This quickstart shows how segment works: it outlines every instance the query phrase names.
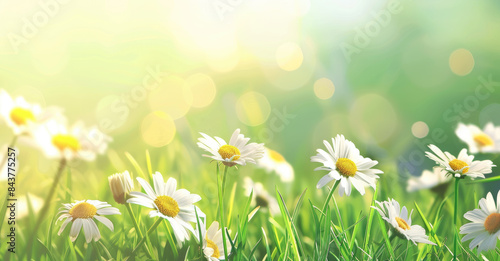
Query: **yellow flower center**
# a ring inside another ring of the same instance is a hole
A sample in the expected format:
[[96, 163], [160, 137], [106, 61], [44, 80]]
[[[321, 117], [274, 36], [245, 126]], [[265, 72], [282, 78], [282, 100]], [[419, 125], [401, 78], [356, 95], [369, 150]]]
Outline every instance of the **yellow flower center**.
[[336, 166], [338, 170], [340, 173], [341, 174], [346, 177], [354, 177], [356, 172], [357, 172], [357, 167], [355, 163], [351, 160], [346, 158], [339, 158], [336, 163]]
[[208, 239], [206, 239], [207, 243], [207, 247], [213, 248], [214, 252], [211, 257], [217, 258], [217, 260], [220, 256], [219, 250], [216, 244], [212, 241]]
[[490, 146], [494, 144], [493, 140], [487, 135], [483, 133], [476, 135], [473, 138], [476, 143], [480, 146]]
[[27, 123], [29, 121], [34, 121], [35, 119], [34, 115], [33, 114], [30, 110], [24, 108], [18, 107], [11, 109], [10, 116], [11, 120], [18, 125], [23, 125]]
[[453, 159], [453, 160], [449, 162], [450, 167], [455, 171], [457, 171], [463, 168], [464, 168], [462, 171], [463, 174], [467, 173], [469, 169], [468, 167], [466, 168], [463, 167], [469, 166], [465, 163], [466, 162], [457, 159]]
[[154, 202], [155, 204], [158, 208], [161, 213], [167, 216], [172, 217], [176, 217], [180, 210], [177, 201], [176, 201], [172, 198], [168, 196], [160, 196], [156, 198]]
[[269, 148], [268, 152], [271, 159], [276, 162], [285, 162], [285, 158], [279, 153], [277, 151], [271, 150]]
[[96, 214], [97, 210], [95, 206], [91, 204], [86, 202], [82, 202], [75, 205], [69, 210], [69, 214], [72, 216], [73, 220], [79, 218], [93, 218]]
[[236, 160], [240, 158], [240, 152], [238, 148], [234, 146], [230, 145], [224, 145], [219, 148], [218, 152], [224, 160], [225, 159], [229, 159]]
[[66, 149], [70, 149], [74, 151], [77, 151], [81, 148], [80, 143], [77, 138], [71, 135], [65, 134], [58, 134], [53, 136], [52, 141], [52, 142], [58, 149], [62, 151]]
[[499, 231], [500, 229], [500, 213], [492, 213], [494, 214], [490, 214], [486, 219], [484, 223], [485, 230], [489, 232], [491, 234], [493, 234]]
[[408, 225], [406, 221], [401, 218], [397, 217], [395, 217], [395, 218], [397, 222], [399, 227], [404, 230], [410, 230], [410, 226]]

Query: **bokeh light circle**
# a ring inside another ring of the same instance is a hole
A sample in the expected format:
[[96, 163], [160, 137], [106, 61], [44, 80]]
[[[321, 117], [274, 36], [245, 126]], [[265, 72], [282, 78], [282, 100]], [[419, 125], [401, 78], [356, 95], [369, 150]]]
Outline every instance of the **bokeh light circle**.
[[286, 71], [293, 71], [299, 68], [302, 64], [304, 58], [302, 50], [298, 44], [292, 42], [288, 42], [281, 45], [277, 48], [276, 55], [276, 62], [280, 68]]
[[151, 110], [156, 111], [163, 111], [175, 120], [184, 116], [189, 110], [193, 101], [193, 95], [186, 81], [177, 76], [170, 75], [163, 78], [158, 87], [152, 90], [149, 96], [149, 102]]
[[176, 132], [176, 128], [175, 124], [173, 120], [169, 115], [162, 111], [154, 111], [146, 116], [143, 120], [141, 126], [141, 135], [144, 141], [149, 145], [155, 147], [160, 147], [168, 145], [172, 141], [174, 137]]
[[461, 48], [452, 52], [449, 58], [449, 64], [451, 71], [455, 74], [460, 76], [464, 76], [468, 74], [473, 70], [475, 63], [474, 58], [472, 54], [469, 50]]
[[427, 136], [429, 131], [429, 127], [428, 126], [425, 122], [419, 121], [417, 122], [416, 122], [412, 125], [411, 130], [412, 134], [417, 138], [423, 138]]
[[210, 105], [213, 101], [216, 95], [216, 86], [214, 82], [210, 76], [200, 73], [192, 75], [186, 79], [187, 86], [189, 86], [193, 96], [192, 106], [198, 108], [202, 108]]
[[379, 94], [371, 93], [360, 96], [354, 101], [349, 116], [349, 120], [352, 130], [360, 137], [366, 140], [374, 140], [379, 143], [385, 141], [391, 137], [395, 131], [398, 124], [397, 115], [393, 106], [388, 100]]
[[244, 94], [237, 100], [236, 107], [236, 112], [238, 117], [240, 121], [249, 126], [256, 126], [261, 124], [265, 122], [268, 118], [270, 114], [271, 108], [270, 104], [267, 98], [263, 95], [257, 92], [251, 91]]
[[320, 99], [328, 99], [332, 97], [335, 91], [335, 87], [332, 81], [327, 78], [319, 78], [314, 84], [314, 92], [316, 96]]

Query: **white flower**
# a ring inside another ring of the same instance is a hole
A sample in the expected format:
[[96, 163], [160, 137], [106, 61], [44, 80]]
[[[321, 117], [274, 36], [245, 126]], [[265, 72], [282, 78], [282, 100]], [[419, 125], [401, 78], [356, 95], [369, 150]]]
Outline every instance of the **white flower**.
[[233, 166], [237, 164], [244, 165], [248, 162], [256, 164], [256, 160], [262, 158], [264, 152], [264, 148], [263, 144], [251, 143], [247, 144], [250, 138], [245, 138], [243, 134], [240, 134], [240, 129], [236, 129], [230, 139], [228, 145], [222, 138], [216, 137], [213, 138], [204, 133], [200, 133], [203, 137], [198, 139], [198, 146], [206, 151], [211, 153], [213, 155], [202, 155], [211, 158], [217, 161], [221, 161], [225, 166]]
[[95, 127], [89, 128], [85, 128], [82, 122], [78, 122], [70, 128], [67, 127], [66, 120], [61, 117], [57, 117], [46, 122], [39, 126], [34, 132], [34, 137], [36, 142], [40, 148], [48, 158], [63, 158], [67, 160], [78, 158], [89, 161], [95, 160], [96, 154], [102, 154], [106, 151], [108, 144], [112, 139], [100, 131]]
[[281, 213], [277, 200], [266, 191], [262, 183], [258, 182], [254, 182], [250, 177], [244, 177], [244, 183], [245, 195], [249, 196], [253, 189], [253, 193], [252, 204], [255, 206], [259, 206], [262, 208], [268, 209], [273, 216]]
[[30, 104], [22, 97], [16, 97], [14, 100], [5, 90], [0, 90], [0, 116], [13, 131], [14, 135], [30, 134], [36, 124], [45, 120], [54, 114], [58, 113], [58, 110], [54, 108], [50, 108], [42, 110], [40, 106], [36, 104]]
[[450, 182], [452, 179], [450, 175], [446, 174], [448, 173], [441, 168], [438, 167], [433, 169], [433, 171], [425, 170], [423, 171], [421, 176], [417, 177], [413, 176], [408, 180], [407, 191], [412, 192], [419, 190], [426, 189], [431, 189]]
[[134, 184], [132, 180], [128, 171], [126, 171], [122, 173], [117, 173], [112, 175], [108, 177], [109, 185], [115, 201], [120, 204], [125, 204], [127, 198], [129, 194], [134, 188]]
[[[205, 232], [205, 224], [202, 225], [203, 248], [203, 252], [208, 261], [218, 261], [222, 259], [226, 260], [224, 253], [222, 231], [219, 227], [219, 223], [215, 220]], [[228, 254], [231, 252], [231, 246], [229, 238], [226, 238], [226, 243]]]
[[462, 149], [459, 154], [457, 158], [448, 152], [443, 152], [436, 146], [431, 144], [429, 147], [434, 153], [426, 152], [426, 156], [431, 159], [435, 161], [442, 168], [448, 172], [453, 173], [456, 177], [469, 176], [472, 178], [484, 178], [484, 174], [488, 174], [492, 172], [492, 167], [496, 167], [491, 160], [477, 161], [473, 161], [474, 157], [471, 155], [469, 156], [466, 149]]
[[270, 148], [265, 148], [264, 154], [262, 158], [257, 161], [258, 166], [265, 169], [268, 173], [273, 172], [279, 175], [282, 182], [290, 182], [294, 180], [294, 170], [292, 167], [281, 154], [274, 150], [268, 149]]
[[394, 232], [400, 237], [404, 239], [412, 241], [416, 246], [416, 242], [429, 244], [436, 245], [436, 244], [428, 240], [428, 237], [425, 233], [425, 229], [418, 225], [412, 225], [411, 216], [413, 211], [412, 209], [409, 215], [407, 209], [404, 205], [400, 210], [400, 206], [397, 201], [393, 199], [389, 199], [389, 201], [382, 201], [384, 202], [375, 201], [379, 207], [372, 206], [372, 208], [376, 209], [385, 221], [390, 224]]
[[476, 126], [471, 124], [466, 125], [460, 122], [456, 130], [456, 135], [469, 146], [469, 151], [472, 153], [482, 152], [485, 153], [496, 153], [500, 152], [500, 127], [496, 127], [490, 122], [485, 125], [483, 130]]
[[103, 215], [121, 215], [120, 211], [116, 208], [110, 206], [110, 204], [96, 200], [84, 200], [82, 201], [77, 201], [74, 203], [63, 204], [62, 211], [58, 212], [61, 214], [57, 221], [64, 220], [58, 233], [59, 236], [71, 221], [70, 237], [71, 241], [75, 241], [79, 234], [82, 227], [84, 232], [87, 244], [93, 240], [98, 241], [101, 236], [96, 223], [94, 219], [99, 221], [102, 223], [112, 231], [114, 230], [113, 223]]
[[[177, 182], [174, 178], [169, 178], [165, 184], [162, 174], [157, 172], [153, 175], [154, 191], [147, 181], [139, 177], [137, 179], [146, 193], [146, 194], [139, 192], [131, 192], [129, 196], [133, 197], [127, 200], [127, 203], [138, 204], [153, 209], [149, 214], [150, 218], [157, 217], [166, 219], [170, 224], [179, 243], [181, 243], [190, 237], [186, 230], [188, 230], [194, 233], [193, 226], [188, 222], [196, 222], [195, 206], [193, 204], [202, 199], [198, 194], [192, 194], [185, 189], [176, 190]], [[199, 209], [197, 211], [199, 216], [201, 215]]]
[[490, 249], [495, 249], [498, 238], [500, 241], [500, 190], [497, 194], [497, 205], [490, 191], [485, 198], [480, 199], [479, 204], [480, 209], [475, 209], [466, 213], [464, 217], [472, 222], [463, 225], [460, 229], [460, 234], [467, 234], [462, 239], [463, 242], [473, 239], [469, 246], [472, 249], [478, 246], [478, 252], [492, 250]]
[[316, 170], [325, 170], [330, 172], [321, 178], [317, 184], [317, 189], [321, 188], [331, 181], [334, 180], [340, 180], [339, 195], [343, 197], [344, 193], [349, 196], [351, 193], [351, 183], [363, 196], [365, 193], [365, 186], [368, 185], [375, 188], [376, 184], [376, 179], [379, 178], [376, 174], [382, 174], [383, 172], [377, 169], [371, 169], [379, 162], [361, 156], [359, 151], [351, 141], [345, 139], [343, 135], [337, 135], [336, 138], [332, 138], [333, 148], [326, 140], [323, 142], [329, 152], [319, 149], [317, 150], [318, 154], [310, 158], [312, 162], [318, 162], [324, 165], [315, 169]]

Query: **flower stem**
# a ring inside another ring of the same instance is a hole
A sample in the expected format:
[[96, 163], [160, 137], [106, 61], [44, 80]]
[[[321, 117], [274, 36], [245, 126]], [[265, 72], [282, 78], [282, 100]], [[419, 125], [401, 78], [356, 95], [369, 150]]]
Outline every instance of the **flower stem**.
[[125, 205], [130, 216], [133, 222], [135, 230], [136, 230], [137, 235], [141, 238], [143, 237], [142, 233], [139, 227], [134, 214], [132, 209], [129, 203], [125, 203]]
[[454, 226], [454, 242], [453, 261], [458, 260], [457, 257], [458, 237], [457, 225], [458, 211], [458, 202], [459, 182], [461, 178], [456, 176], [455, 181], [454, 200], [454, 217], [453, 222]]
[[31, 260], [31, 251], [33, 244], [34, 239], [36, 238], [37, 232], [41, 225], [50, 207], [51, 202], [54, 195], [57, 189], [58, 184], [61, 177], [64, 169], [66, 165], [66, 159], [62, 158], [60, 162], [59, 167], [55, 176], [54, 180], [47, 196], [45, 199], [43, 207], [41, 209], [33, 230], [28, 240], [27, 248], [28, 260]]
[[[147, 236], [148, 236], [160, 225], [163, 220], [163, 218], [158, 218], [154, 224], [149, 228], [147, 232]], [[147, 238], [143, 236], [131, 253], [130, 256], [131, 257], [133, 257], [135, 253], [144, 242], [146, 239]]]
[[322, 221], [324, 216], [326, 216], [326, 212], [325, 214], [328, 204], [329, 206], [329, 202], [330, 202], [334, 192], [340, 183], [340, 180], [337, 180], [332, 188], [329, 193], [325, 202], [322, 210], [323, 214], [320, 219], [320, 223]]
[[224, 174], [223, 175], [221, 184], [219, 184], [219, 179], [220, 171], [219, 164], [217, 164], [217, 176], [218, 192], [219, 206], [220, 210], [219, 221], [221, 226], [223, 241], [224, 254], [225, 260], [228, 260], [227, 245], [226, 238], [225, 225], [224, 218], [225, 220], [224, 213], [224, 209], [223, 200], [225, 180], [228, 168], [228, 166], [225, 166]]

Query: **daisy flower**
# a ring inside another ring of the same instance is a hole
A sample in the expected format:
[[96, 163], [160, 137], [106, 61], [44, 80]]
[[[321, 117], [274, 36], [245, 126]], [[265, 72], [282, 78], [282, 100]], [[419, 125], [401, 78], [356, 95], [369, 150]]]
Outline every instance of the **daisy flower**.
[[384, 202], [375, 201], [378, 207], [372, 205], [372, 208], [376, 209], [384, 220], [391, 225], [392, 229], [400, 238], [408, 240], [412, 242], [416, 245], [418, 241], [418, 243], [424, 243], [428, 244], [437, 245], [436, 244], [428, 240], [428, 236], [425, 233], [425, 229], [418, 225], [412, 225], [411, 216], [413, 211], [412, 209], [409, 215], [407, 209], [404, 205], [401, 210], [399, 203], [393, 199], [389, 199], [389, 201], [382, 201]]
[[477, 246], [478, 248], [478, 252], [492, 250], [490, 249], [495, 249], [498, 238], [500, 241], [500, 190], [497, 194], [497, 205], [490, 191], [485, 198], [480, 199], [479, 204], [480, 209], [476, 209], [467, 212], [464, 216], [467, 219], [472, 222], [463, 225], [460, 229], [460, 234], [467, 234], [462, 239], [463, 242], [473, 239], [469, 246], [471, 250]]
[[[185, 189], [176, 190], [177, 186], [177, 181], [173, 178], [169, 178], [165, 184], [162, 174], [157, 171], [153, 176], [154, 190], [147, 181], [139, 177], [137, 179], [146, 193], [136, 192], [131, 192], [130, 194], [131, 198], [126, 201], [130, 203], [144, 206], [153, 209], [149, 214], [150, 218], [157, 217], [165, 219], [169, 222], [173, 229], [175, 236], [180, 243], [189, 238], [188, 230], [194, 233], [193, 227], [188, 222], [196, 222], [195, 208], [193, 204], [202, 199], [198, 194], [192, 194]], [[198, 214], [200, 217], [201, 210], [197, 209]]]
[[257, 161], [258, 166], [265, 169], [269, 173], [274, 172], [279, 175], [282, 182], [290, 182], [294, 180], [294, 171], [290, 163], [288, 163], [284, 157], [278, 152], [270, 149], [266, 147], [262, 158]]
[[323, 143], [326, 147], [328, 152], [321, 149], [317, 149], [318, 155], [311, 157], [311, 161], [321, 163], [324, 165], [315, 169], [316, 170], [325, 170], [330, 172], [321, 178], [317, 184], [317, 189], [321, 188], [331, 181], [334, 180], [340, 180], [339, 195], [342, 196], [345, 194], [349, 196], [351, 193], [351, 183], [363, 196], [365, 193], [365, 186], [369, 185], [375, 189], [376, 183], [376, 179], [379, 178], [376, 174], [382, 174], [383, 172], [377, 169], [370, 169], [379, 163], [378, 162], [361, 156], [359, 151], [352, 142], [348, 140], [342, 135], [337, 135], [332, 141], [333, 147], [325, 139]]
[[79, 234], [82, 227], [85, 235], [86, 242], [89, 243], [93, 240], [98, 241], [101, 236], [95, 220], [97, 220], [102, 223], [112, 231], [114, 230], [113, 223], [103, 215], [121, 215], [120, 211], [116, 208], [110, 206], [110, 204], [96, 200], [83, 200], [73, 203], [63, 204], [62, 211], [59, 212], [60, 215], [57, 221], [65, 219], [60, 228], [58, 235], [62, 233], [68, 224], [71, 222], [70, 237], [71, 241], [75, 241]]
[[452, 179], [450, 175], [447, 175], [447, 172], [442, 169], [438, 167], [433, 169], [433, 171], [425, 170], [423, 171], [421, 176], [417, 177], [412, 176], [408, 181], [407, 188], [407, 192], [414, 192], [418, 190], [427, 189], [438, 190], [443, 187], [446, 188]]
[[253, 190], [252, 204], [255, 206], [259, 206], [262, 208], [268, 209], [273, 216], [281, 213], [277, 200], [266, 191], [262, 183], [258, 182], [254, 182], [250, 177], [244, 177], [244, 187], [245, 193], [248, 197]]
[[112, 175], [108, 177], [109, 185], [115, 201], [120, 204], [125, 204], [130, 192], [134, 189], [134, 184], [132, 180], [128, 171], [126, 171], [122, 173], [117, 173]]
[[62, 117], [58, 117], [50, 120], [39, 126], [34, 132], [34, 137], [37, 144], [48, 158], [63, 158], [67, 160], [78, 158], [89, 161], [95, 160], [96, 154], [102, 154], [106, 151], [108, 144], [112, 139], [103, 133], [95, 127], [87, 128], [80, 122], [75, 123], [72, 127], [68, 128], [66, 123], [66, 119]]
[[39, 123], [45, 120], [57, 112], [57, 109], [53, 108], [42, 110], [40, 106], [36, 104], [30, 104], [22, 97], [12, 98], [5, 90], [0, 90], [0, 116], [12, 130], [16, 136], [18, 135], [30, 133], [33, 129], [36, 123]]
[[467, 154], [467, 149], [462, 149], [459, 154], [457, 158], [448, 152], [443, 152], [436, 146], [431, 144], [429, 147], [433, 153], [429, 152], [426, 152], [426, 156], [434, 161], [441, 166], [440, 167], [449, 173], [453, 173], [455, 177], [462, 177], [469, 176], [472, 178], [484, 178], [484, 174], [488, 174], [492, 172], [492, 167], [496, 167], [491, 160], [477, 161], [473, 161], [474, 156]]
[[500, 152], [500, 127], [496, 127], [490, 122], [485, 125], [483, 130], [476, 126], [471, 124], [466, 125], [460, 122], [455, 132], [457, 136], [469, 146], [469, 151], [472, 153], [482, 152], [485, 153], [496, 153]]
[[203, 156], [212, 158], [214, 160], [222, 162], [225, 165], [230, 167], [236, 165], [244, 165], [248, 162], [256, 164], [256, 160], [262, 158], [264, 152], [264, 148], [263, 144], [251, 143], [247, 144], [250, 138], [245, 138], [243, 134], [240, 134], [240, 129], [236, 129], [230, 139], [228, 145], [222, 138], [216, 137], [213, 138], [204, 133], [200, 133], [203, 137], [198, 139], [198, 146], [213, 155], [203, 155]]
[[[219, 227], [219, 223], [215, 220], [205, 232], [205, 225], [202, 225], [203, 249], [203, 253], [205, 257], [208, 261], [218, 261], [222, 259], [226, 260], [224, 255], [223, 244], [222, 231]], [[229, 255], [231, 248], [230, 240], [226, 238], [227, 244], [227, 250]]]

